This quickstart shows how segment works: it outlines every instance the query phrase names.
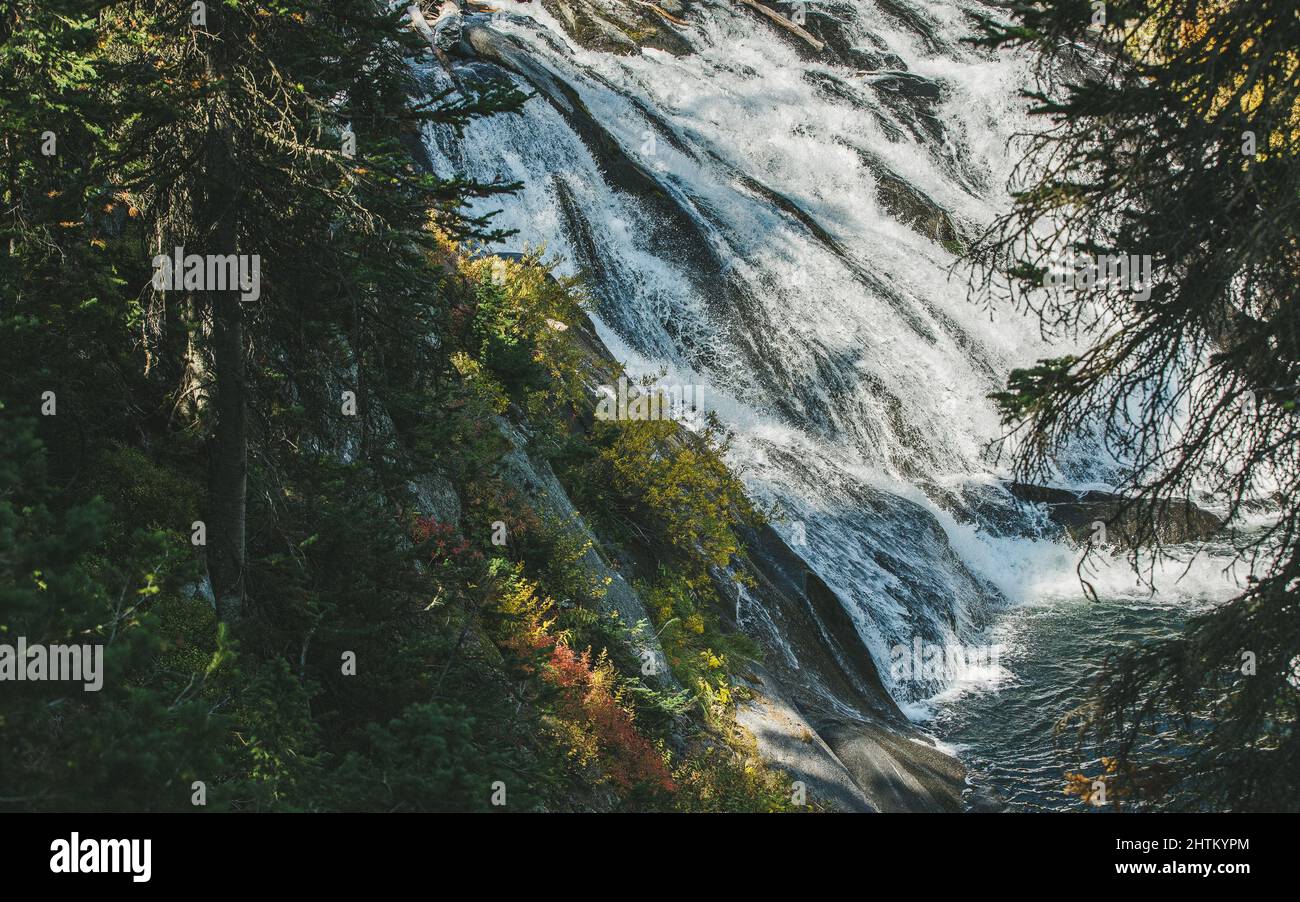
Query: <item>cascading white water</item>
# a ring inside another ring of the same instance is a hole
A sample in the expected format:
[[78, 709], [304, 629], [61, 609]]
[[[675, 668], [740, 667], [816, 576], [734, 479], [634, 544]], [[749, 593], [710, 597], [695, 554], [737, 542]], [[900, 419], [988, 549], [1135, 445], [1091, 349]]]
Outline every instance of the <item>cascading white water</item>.
[[[1000, 428], [987, 394], [1001, 387], [1010, 368], [1061, 352], [1042, 343], [1035, 323], [970, 303], [951, 248], [905, 223], [886, 193], [927, 197], [969, 236], [1004, 204], [1011, 135], [1026, 125], [1016, 91], [1028, 80], [1017, 62], [982, 54], [961, 42], [970, 32], [977, 3], [892, 0], [829, 7], [853, 61], [878, 63], [867, 70], [802, 52], [795, 40], [738, 3], [695, 4], [681, 33], [694, 50], [679, 57], [656, 49], [626, 56], [583, 49], [541, 4], [506, 2], [488, 26], [526, 50], [529, 67], [569, 89], [530, 99], [521, 114], [477, 121], [459, 138], [430, 133], [428, 147], [436, 172], [524, 183], [518, 196], [482, 204], [476, 212], [502, 209], [494, 225], [519, 230], [515, 250], [542, 244], [563, 274], [584, 270], [592, 277], [600, 335], [632, 373], [668, 371], [666, 382], [706, 386], [705, 398], [737, 435], [731, 459], [755, 497], [778, 504], [787, 515], [774, 525], [843, 601], [887, 684], [892, 645], [975, 641], [1001, 598], [1032, 582], [1008, 555], [1014, 545], [959, 523], [964, 487], [1000, 476], [985, 450]], [[1032, 559], [1072, 573], [1071, 558], [1031, 542]], [[934, 693], [933, 681], [889, 686], [904, 703]], [[511, 75], [526, 90], [539, 82]]]

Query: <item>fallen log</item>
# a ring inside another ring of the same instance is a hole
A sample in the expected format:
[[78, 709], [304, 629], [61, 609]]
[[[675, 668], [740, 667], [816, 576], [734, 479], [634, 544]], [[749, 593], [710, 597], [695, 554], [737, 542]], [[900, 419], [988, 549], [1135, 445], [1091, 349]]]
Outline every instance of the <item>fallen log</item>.
[[686, 21], [671, 14], [657, 5], [646, 0], [631, 0], [636, 4], [650, 9], [666, 20], [674, 24], [685, 26], [688, 24]]
[[807, 42], [818, 51], [824, 49], [825, 44], [801, 27], [774, 10], [754, 0], [739, 0], [739, 2], [751, 8], [765, 16], [780, 26], [788, 30]]

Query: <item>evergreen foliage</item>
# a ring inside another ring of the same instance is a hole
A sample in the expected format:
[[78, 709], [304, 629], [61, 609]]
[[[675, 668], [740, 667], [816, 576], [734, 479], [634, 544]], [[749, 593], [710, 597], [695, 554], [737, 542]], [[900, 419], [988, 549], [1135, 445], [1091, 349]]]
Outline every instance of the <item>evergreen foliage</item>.
[[[1300, 736], [1297, 732], [1300, 571], [1300, 306], [1296, 301], [1300, 230], [1300, 11], [1292, 0], [1119, 0], [1101, 5], [1077, 0], [1048, 4], [1006, 4], [1004, 21], [987, 21], [983, 43], [993, 48], [1028, 48], [1039, 62], [1039, 86], [1029, 96], [1038, 122], [1013, 185], [1015, 204], [971, 250], [983, 266], [985, 296], [1007, 294], [1054, 334], [1081, 338], [1086, 347], [1077, 357], [1046, 361], [1012, 374], [1007, 391], [995, 395], [1020, 441], [1019, 467], [1026, 477], [1049, 475], [1056, 452], [1070, 441], [1097, 436], [1126, 468], [1123, 489], [1147, 524], [1143, 538], [1159, 550], [1154, 520], [1166, 501], [1211, 498], [1232, 518], [1266, 506], [1278, 514], [1270, 529], [1242, 538], [1239, 551], [1257, 575], [1236, 599], [1193, 621], [1182, 636], [1160, 644], [1118, 652], [1107, 662], [1090, 701], [1069, 723], [1101, 743], [1125, 798], [1139, 804], [1300, 810]], [[1119, 281], [1103, 281], [1085, 292], [1058, 285], [1044, 290], [1044, 278], [1061, 260], [1151, 254], [1154, 274], [1148, 292]], [[1195, 753], [1166, 759], [1157, 750], [1162, 732], [1181, 729]]]
[[[555, 279], [538, 254], [509, 262], [466, 252], [502, 234], [466, 204], [516, 188], [419, 172], [407, 148], [427, 125], [454, 131], [480, 116], [511, 114], [524, 99], [511, 85], [492, 84], [419, 99], [409, 63], [429, 51], [403, 24], [404, 10], [368, 0], [234, 0], [206, 4], [201, 22], [192, 3], [19, 0], [0, 11], [0, 172], [4, 173], [0, 241], [0, 641], [104, 646], [103, 689], [86, 693], [79, 682], [5, 682], [0, 697], [0, 808], [194, 810], [198, 782], [208, 810], [494, 810], [494, 785], [506, 784], [506, 810], [678, 806], [676, 770], [710, 784], [710, 807], [770, 810], [779, 778], [724, 743], [696, 763], [703, 726], [688, 721], [684, 699], [642, 684], [628, 628], [599, 612], [601, 592], [580, 563], [589, 545], [538, 512], [501, 478], [504, 416], [552, 452], [570, 439], [585, 403], [575, 331], [585, 298], [575, 281]], [[255, 299], [234, 287], [156, 285], [156, 255], [259, 255], [261, 282]], [[679, 520], [660, 525], [703, 540], [715, 564], [736, 548], [714, 510], [703, 527]], [[450, 488], [456, 503], [431, 506], [428, 485]], [[506, 522], [510, 544], [493, 545], [486, 523]], [[592, 484], [590, 504], [608, 504]]]

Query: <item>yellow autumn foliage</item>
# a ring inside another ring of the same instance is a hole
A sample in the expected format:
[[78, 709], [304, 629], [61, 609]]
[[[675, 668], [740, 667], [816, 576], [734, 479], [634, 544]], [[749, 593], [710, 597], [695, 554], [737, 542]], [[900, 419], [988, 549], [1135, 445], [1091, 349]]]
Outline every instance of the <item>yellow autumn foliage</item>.
[[[1257, 138], [1255, 162], [1263, 162], [1270, 154], [1295, 155], [1300, 144], [1300, 96], [1293, 87], [1300, 74], [1300, 49], [1268, 56], [1254, 36], [1234, 34], [1233, 46], [1228, 46], [1220, 26], [1224, 16], [1248, 0], [1219, 0], [1198, 6], [1196, 17], [1179, 22], [1170, 30], [1166, 21], [1173, 4], [1165, 0], [1143, 21], [1121, 29], [1126, 52], [1134, 58], [1154, 65], [1181, 58], [1192, 64], [1196, 74], [1179, 87], [1191, 113], [1213, 122], [1235, 108], [1245, 120], [1282, 123]], [[1289, 108], [1269, 109], [1288, 89], [1293, 96]], [[1222, 70], [1223, 60], [1235, 61], [1237, 72], [1225, 75]], [[1268, 28], [1273, 23], [1265, 22], [1259, 27]]]

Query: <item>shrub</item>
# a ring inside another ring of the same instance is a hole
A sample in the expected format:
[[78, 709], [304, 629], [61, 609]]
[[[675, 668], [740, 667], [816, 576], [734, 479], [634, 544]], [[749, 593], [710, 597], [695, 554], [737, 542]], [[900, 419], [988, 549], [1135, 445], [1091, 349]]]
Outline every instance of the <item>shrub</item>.
[[567, 643], [564, 636], [554, 634], [554, 604], [550, 598], [536, 596], [537, 585], [523, 578], [518, 567], [509, 573], [500, 586], [500, 609], [508, 618], [509, 630], [502, 643], [520, 659], [524, 672], [538, 676], [545, 685], [555, 690], [554, 718], [558, 721], [556, 735], [567, 740], [570, 758], [582, 763], [598, 763], [603, 775], [625, 793], [643, 787], [672, 793], [676, 788], [660, 753], [637, 729], [632, 714], [624, 700], [621, 682], [605, 653], [593, 657], [590, 649], [577, 653]]

